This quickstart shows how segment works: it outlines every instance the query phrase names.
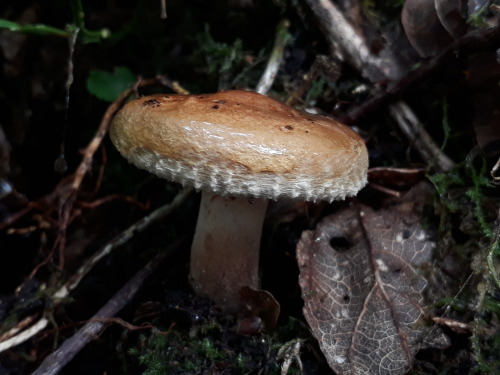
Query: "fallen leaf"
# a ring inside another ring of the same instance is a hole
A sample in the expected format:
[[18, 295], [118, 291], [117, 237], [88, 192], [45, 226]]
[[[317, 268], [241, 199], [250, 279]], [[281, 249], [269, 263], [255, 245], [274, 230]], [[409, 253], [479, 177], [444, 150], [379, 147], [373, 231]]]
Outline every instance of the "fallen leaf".
[[404, 374], [411, 368], [413, 358], [429, 330], [423, 323], [422, 292], [426, 285], [425, 279], [417, 275], [414, 267], [430, 260], [433, 244], [420, 224], [411, 204], [403, 200], [399, 205], [377, 211], [366, 206], [356, 205], [325, 218], [314, 231], [305, 231], [297, 247], [297, 254], [300, 271], [300, 284], [304, 301], [304, 314], [331, 368], [339, 374]]
[[436, 11], [434, 0], [406, 0], [403, 6], [401, 14], [401, 22], [405, 33], [410, 43], [421, 57], [428, 57], [437, 55], [441, 50], [451, 43], [453, 39], [442, 24]]
[[241, 298], [245, 305], [248, 314], [258, 317], [262, 320], [264, 327], [268, 330], [273, 330], [276, 326], [280, 312], [280, 305], [269, 291], [261, 290], [257, 290], [246, 286], [241, 289], [240, 294]]
[[408, 189], [415, 185], [419, 182], [423, 180], [425, 174], [425, 170], [420, 168], [405, 168], [383, 167], [376, 167], [368, 169], [368, 179], [370, 183], [374, 183], [391, 189], [402, 190]]

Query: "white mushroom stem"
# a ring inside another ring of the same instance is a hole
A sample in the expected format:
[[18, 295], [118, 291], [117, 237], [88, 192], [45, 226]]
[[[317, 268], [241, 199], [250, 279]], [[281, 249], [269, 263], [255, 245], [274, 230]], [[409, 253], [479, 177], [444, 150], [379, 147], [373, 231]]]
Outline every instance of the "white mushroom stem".
[[222, 196], [203, 191], [195, 235], [192, 243], [191, 256], [190, 276], [192, 285], [197, 294], [208, 297], [224, 310], [232, 313], [242, 306], [240, 298], [240, 290], [244, 285], [255, 289], [259, 287], [259, 276], [258, 272], [260, 244], [263, 223], [268, 201], [263, 199], [250, 199], [243, 197]]

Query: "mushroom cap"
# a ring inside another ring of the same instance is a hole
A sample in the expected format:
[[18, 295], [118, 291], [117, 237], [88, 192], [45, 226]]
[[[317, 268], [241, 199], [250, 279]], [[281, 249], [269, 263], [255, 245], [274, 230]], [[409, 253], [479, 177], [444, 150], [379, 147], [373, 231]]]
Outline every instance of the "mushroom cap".
[[213, 94], [195, 95], [181, 95], [159, 94], [143, 97], [130, 101], [116, 114], [111, 125], [110, 134], [112, 141], [120, 153], [134, 165], [166, 179], [223, 195], [248, 196], [273, 199], [289, 197], [315, 201], [320, 200], [332, 201], [354, 195], [366, 184], [368, 163], [366, 146], [360, 136], [348, 127], [334, 120], [325, 117], [300, 112], [267, 96], [248, 91], [230, 90]]

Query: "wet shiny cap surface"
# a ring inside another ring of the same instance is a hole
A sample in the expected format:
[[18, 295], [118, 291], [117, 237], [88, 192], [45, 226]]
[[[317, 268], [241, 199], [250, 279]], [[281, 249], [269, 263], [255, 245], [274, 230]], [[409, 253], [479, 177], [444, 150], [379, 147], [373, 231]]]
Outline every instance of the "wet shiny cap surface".
[[267, 96], [247, 91], [232, 90], [204, 95], [179, 95], [159, 94], [135, 99], [125, 105], [116, 115], [111, 125], [110, 136], [118, 151], [134, 165], [169, 180], [224, 195], [242, 195], [260, 198], [278, 199], [283, 196], [308, 200], [337, 200], [354, 195], [365, 185], [368, 165], [367, 150], [361, 137], [350, 128], [332, 119], [300, 112]]

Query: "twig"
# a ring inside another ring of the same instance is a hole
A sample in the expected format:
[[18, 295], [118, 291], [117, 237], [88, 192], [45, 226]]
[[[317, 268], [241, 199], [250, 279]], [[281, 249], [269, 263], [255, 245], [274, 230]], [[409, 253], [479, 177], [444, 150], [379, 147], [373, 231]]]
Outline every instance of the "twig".
[[91, 166], [94, 154], [100, 146], [105, 135], [106, 135], [110, 122], [114, 115], [121, 107], [132, 93], [132, 89], [128, 89], [120, 95], [118, 99], [109, 106], [102, 119], [99, 127], [93, 138], [83, 152], [83, 158], [73, 176], [72, 180], [69, 185], [62, 186], [61, 193], [59, 197], [59, 223], [58, 234], [56, 244], [58, 248], [59, 262], [59, 268], [64, 269], [64, 252], [66, 241], [66, 231], [70, 221], [70, 216], [81, 184]]
[[373, 82], [389, 79], [397, 78], [403, 68], [394, 69], [397, 63], [397, 59], [393, 56], [384, 57], [372, 54], [367, 43], [346, 18], [335, 4], [330, 0], [305, 0], [319, 21], [322, 28], [326, 34], [327, 40], [331, 47], [332, 53], [339, 57], [342, 61], [346, 61], [358, 69], [362, 75]]
[[452, 169], [454, 164], [444, 153], [442, 153], [430, 136], [424, 129], [423, 127], [418, 125], [419, 121], [415, 114], [408, 105], [401, 101], [399, 101], [389, 107], [390, 112], [394, 119], [398, 122], [400, 129], [406, 137], [414, 149], [420, 154], [423, 159], [427, 161], [428, 166], [432, 167], [436, 166], [440, 171], [448, 171]]
[[174, 80], [175, 81], [173, 81], [162, 75], [157, 75], [156, 78], [158, 82], [167, 87], [168, 87], [178, 94], [187, 95], [191, 93], [188, 90], [181, 86], [179, 82]]
[[283, 55], [285, 47], [290, 38], [288, 30], [290, 23], [286, 18], [285, 20], [281, 21], [277, 28], [276, 37], [272, 51], [267, 63], [266, 68], [258, 83], [255, 91], [258, 93], [264, 94], [269, 91], [274, 82], [280, 66], [283, 59]]
[[[0, 343], [0, 353], [10, 348], [20, 344], [26, 341], [37, 334], [41, 331], [47, 326], [48, 322], [47, 318], [40, 318], [36, 323], [32, 325], [28, 328], [13, 336], [1, 342]], [[17, 331], [20, 327], [16, 327], [13, 331]], [[29, 317], [30, 318], [26, 318], [30, 320], [33, 318]], [[19, 324], [23, 323], [25, 320]]]
[[433, 317], [432, 320], [435, 323], [440, 326], [446, 327], [460, 334], [464, 334], [471, 335], [472, 333], [472, 326], [469, 324], [465, 323], [452, 319], [441, 317]]
[[60, 153], [54, 164], [55, 171], [62, 173], [66, 172], [67, 168], [66, 151], [66, 140], [68, 128], [68, 119], [71, 87], [72, 87], [74, 80], [74, 55], [80, 29], [78, 26], [71, 29], [68, 41], [68, 48], [69, 50], [67, 62], [67, 75], [65, 85], [65, 112], [64, 121], [61, 133]]
[[157, 326], [147, 322], [145, 322], [138, 326], [128, 322], [120, 318], [116, 317], [96, 318], [94, 317], [84, 321], [76, 322], [59, 326], [56, 328], [51, 330], [47, 330], [41, 338], [48, 336], [52, 334], [56, 331], [60, 332], [67, 329], [71, 329], [77, 326], [82, 326], [88, 323], [95, 322], [108, 323], [108, 325], [117, 324], [130, 331], [151, 330], [152, 334], [165, 336], [170, 334], [172, 330], [176, 325], [176, 322], [171, 323], [169, 327], [166, 331], [160, 331]]
[[161, 4], [160, 17], [162, 19], [167, 19], [167, 11], [166, 0], [161, 0]]
[[497, 174], [500, 169], [500, 157], [492, 168], [490, 172], [490, 174], [493, 179], [493, 180], [495, 183], [500, 182], [500, 176], [497, 175]]
[[67, 340], [54, 352], [45, 358], [41, 364], [31, 375], [53, 375], [58, 374], [60, 370], [74, 358], [76, 354], [98, 335], [105, 325], [105, 322], [99, 320], [112, 317], [120, 311], [124, 306], [130, 302], [144, 282], [158, 267], [163, 260], [164, 260], [175, 250], [176, 246], [172, 246], [170, 250], [159, 254], [155, 257], [142, 269], [123, 286], [93, 317], [94, 320], [84, 325], [80, 330]]
[[157, 327], [149, 323], [144, 323], [139, 326], [134, 325], [118, 317], [98, 318], [93, 317], [87, 323], [91, 322], [112, 323], [117, 324], [121, 326], [130, 331], [148, 330], [152, 330], [152, 333], [160, 335], [168, 335], [171, 331], [171, 327], [176, 326], [173, 322], [167, 331], [161, 331], [157, 329]]
[[137, 207], [142, 210], [147, 210], [149, 207], [149, 203], [143, 203], [131, 197], [126, 195], [116, 194], [111, 194], [101, 198], [97, 199], [93, 201], [79, 201], [78, 206], [82, 208], [89, 209], [95, 208], [110, 202], [115, 201], [123, 201], [129, 203], [129, 204]]
[[111, 120], [115, 114], [123, 105], [126, 101], [133, 93], [133, 88], [129, 88], [122, 93], [119, 98], [108, 107], [101, 121], [98, 129], [93, 138], [83, 152], [83, 158], [75, 173], [75, 175], [71, 185], [71, 189], [70, 193], [78, 190], [84, 178], [92, 163], [94, 153], [96, 152], [108, 130]]
[[[366, 42], [356, 31], [335, 5], [329, 0], [305, 0], [320, 22], [321, 26], [327, 33], [327, 39], [333, 48], [339, 47], [342, 52], [341, 56], [358, 70], [368, 79], [372, 82], [383, 80], [398, 78], [398, 74], [388, 69], [398, 64], [397, 59], [390, 54], [384, 55], [388, 58], [380, 58], [372, 54]], [[424, 143], [418, 148], [413, 145], [428, 165], [433, 165], [438, 171], [449, 171], [454, 165], [453, 161], [442, 152], [425, 130], [416, 116], [410, 108], [402, 103], [396, 103], [391, 108], [391, 114], [406, 135], [413, 134], [419, 134], [424, 136], [428, 142]]]

